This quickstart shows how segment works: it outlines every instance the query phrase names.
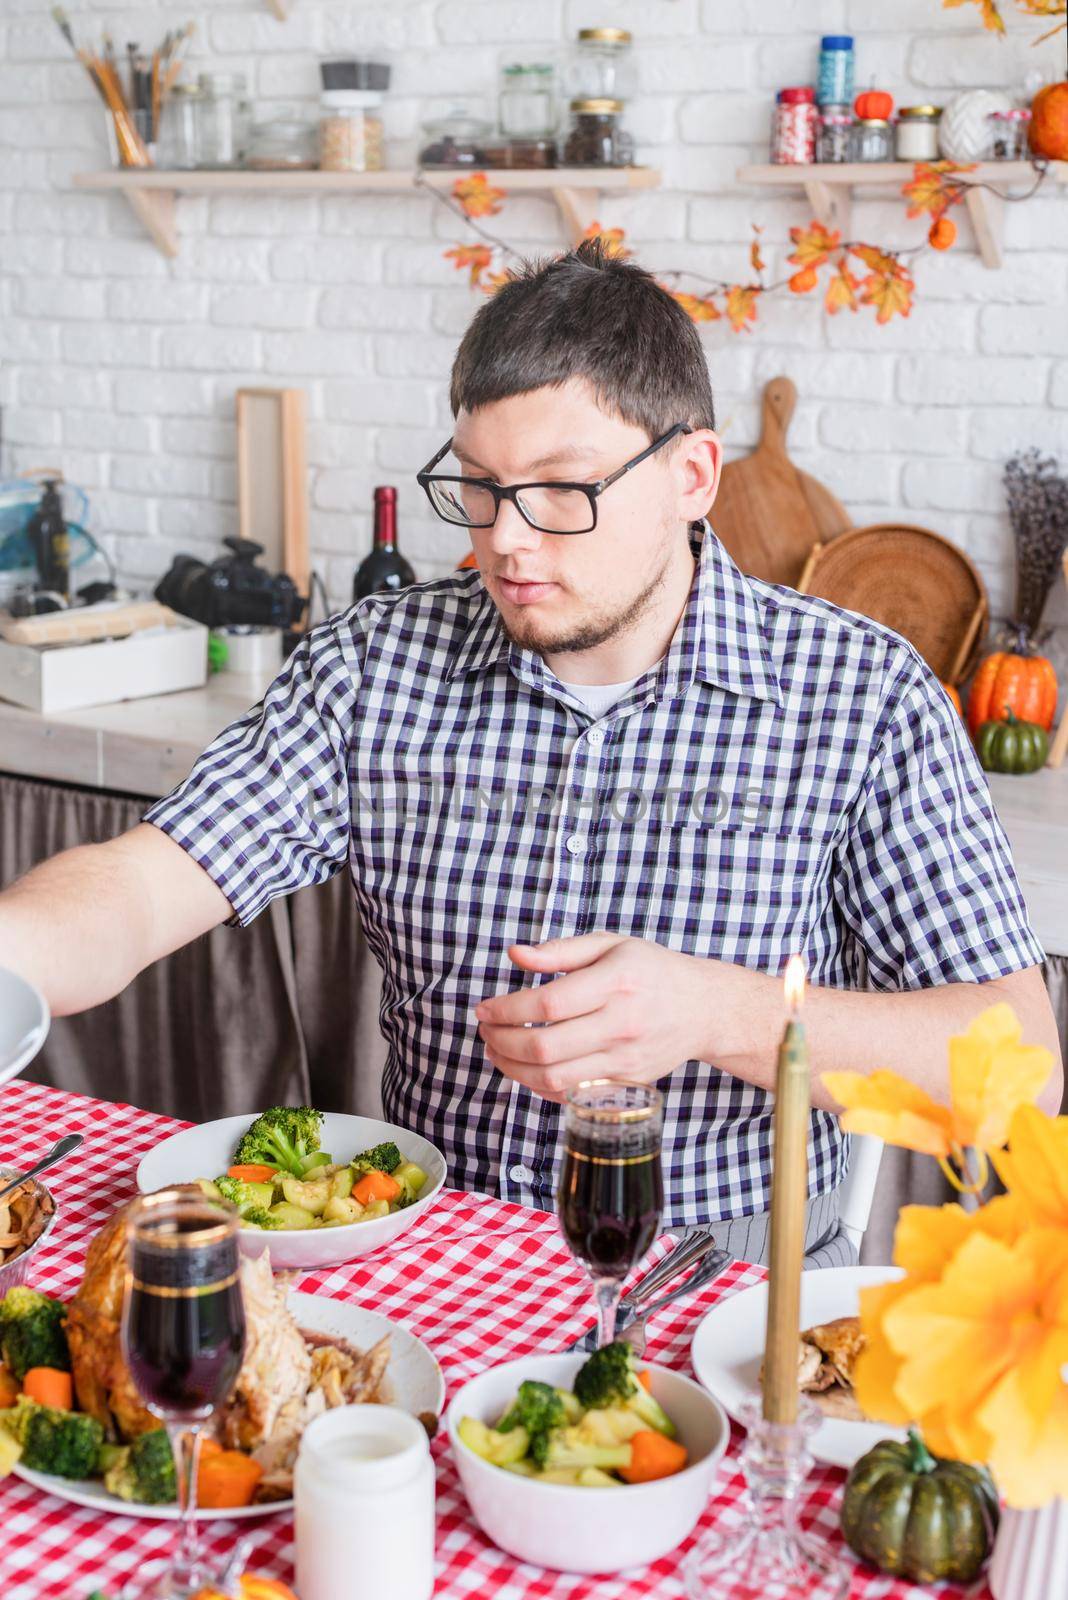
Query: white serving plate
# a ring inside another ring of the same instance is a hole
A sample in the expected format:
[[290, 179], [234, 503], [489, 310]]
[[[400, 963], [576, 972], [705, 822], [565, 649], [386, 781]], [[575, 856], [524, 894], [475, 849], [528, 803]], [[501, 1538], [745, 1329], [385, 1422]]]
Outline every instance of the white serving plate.
[[[439, 1366], [428, 1347], [404, 1327], [375, 1312], [331, 1298], [291, 1291], [288, 1298], [289, 1307], [304, 1332], [329, 1334], [344, 1339], [360, 1349], [368, 1349], [388, 1333], [391, 1339], [391, 1354], [387, 1375], [393, 1391], [393, 1404], [417, 1416], [423, 1413], [441, 1414], [446, 1388]], [[70, 1480], [27, 1469], [17, 1463], [12, 1471], [23, 1480], [63, 1500], [101, 1512], [147, 1519], [177, 1520], [180, 1514], [177, 1505], [145, 1506], [123, 1501], [106, 1490], [101, 1480]], [[196, 1511], [199, 1520], [250, 1519], [293, 1509], [292, 1498], [248, 1507]]]
[[[257, 1255], [269, 1247], [273, 1269], [307, 1271], [348, 1262], [370, 1253], [398, 1237], [429, 1209], [446, 1181], [445, 1157], [426, 1139], [383, 1121], [344, 1114], [326, 1113], [322, 1129], [322, 1148], [341, 1162], [378, 1143], [393, 1140], [406, 1160], [414, 1160], [429, 1175], [422, 1194], [415, 1203], [386, 1217], [331, 1228], [269, 1231], [242, 1228], [239, 1241], [244, 1254]], [[171, 1185], [220, 1176], [231, 1163], [235, 1146], [257, 1115], [256, 1111], [191, 1127], [162, 1141], [142, 1159], [136, 1172], [139, 1192], [148, 1193]]]
[[[759, 1394], [759, 1375], [765, 1344], [768, 1291], [766, 1282], [741, 1291], [721, 1301], [699, 1322], [692, 1344], [692, 1361], [699, 1380], [735, 1420], [740, 1422], [740, 1404], [747, 1396]], [[801, 1276], [801, 1329], [858, 1313], [860, 1289], [900, 1278], [901, 1270], [884, 1265], [807, 1270]], [[905, 1431], [884, 1423], [826, 1418], [814, 1434], [809, 1447], [816, 1459], [848, 1469], [881, 1439], [906, 1439]]]
[[50, 1010], [42, 994], [29, 982], [6, 968], [0, 968], [0, 1085], [16, 1076], [38, 1052], [46, 1038], [50, 1027]]

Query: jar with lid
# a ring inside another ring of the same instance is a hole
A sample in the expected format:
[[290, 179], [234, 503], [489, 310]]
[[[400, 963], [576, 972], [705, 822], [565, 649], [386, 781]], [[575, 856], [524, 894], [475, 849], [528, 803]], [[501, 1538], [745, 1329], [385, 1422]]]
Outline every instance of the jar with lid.
[[567, 65], [566, 82], [568, 91], [573, 97], [581, 99], [615, 99], [625, 101], [633, 97], [636, 87], [636, 77], [632, 52], [632, 36], [628, 30], [612, 27], [589, 27], [580, 30]]
[[525, 63], [511, 59], [502, 62], [499, 71], [499, 92], [498, 101], [500, 130], [506, 139], [533, 140], [551, 138], [555, 132], [557, 121], [556, 88], [556, 71], [552, 62], [540, 61]]
[[372, 91], [350, 90], [327, 90], [320, 97], [321, 114], [319, 125], [319, 164], [322, 171], [361, 172], [380, 170], [383, 166], [383, 130], [380, 110], [383, 96]]
[[821, 38], [818, 72], [817, 98], [820, 106], [825, 107], [851, 104], [853, 96], [854, 76], [854, 41], [852, 36], [838, 35], [828, 35]]
[[633, 157], [633, 143], [630, 135], [621, 125], [623, 101], [606, 97], [572, 99], [570, 106], [571, 118], [562, 154], [562, 165], [567, 166], [619, 167], [631, 164]]
[[434, 1586], [434, 1472], [425, 1429], [415, 1417], [390, 1405], [356, 1404], [334, 1408], [315, 1418], [303, 1431], [294, 1476], [295, 1586], [302, 1600], [337, 1600], [343, 1576], [359, 1572], [361, 1593], [390, 1595], [391, 1600], [430, 1600]]
[[989, 112], [987, 123], [989, 134], [987, 158], [991, 160], [1019, 161], [1029, 159], [1029, 130], [1032, 114], [1030, 108], [1015, 108]]
[[808, 86], [786, 87], [778, 92], [773, 120], [771, 158], [773, 164], [810, 164], [815, 161], [817, 117], [814, 88]]
[[890, 121], [879, 119], [861, 119], [855, 125], [852, 131], [851, 160], [858, 162], [877, 162], [890, 161], [893, 157], [893, 133]]
[[422, 143], [417, 159], [420, 166], [432, 169], [473, 168], [494, 165], [488, 157], [494, 140], [494, 125], [468, 106], [456, 105], [438, 115], [430, 117], [421, 124]]
[[895, 133], [895, 154], [899, 161], [922, 162], [937, 160], [939, 156], [938, 136], [941, 107], [930, 105], [899, 107]]
[[195, 101], [196, 131], [196, 164], [198, 168], [227, 168], [240, 166], [245, 158], [251, 121], [251, 107], [248, 99], [246, 77], [241, 73], [200, 73], [198, 81], [199, 92]]
[[252, 124], [245, 167], [252, 170], [310, 170], [318, 165], [318, 126], [299, 109], [295, 108], [281, 108], [271, 117]]
[[821, 163], [846, 163], [850, 158], [851, 129], [854, 121], [848, 104], [832, 104], [820, 107], [816, 146], [816, 162]]
[[197, 116], [196, 103], [200, 91], [195, 84], [177, 83], [170, 91], [162, 106], [156, 164], [161, 168], [171, 170], [187, 170], [197, 167]]

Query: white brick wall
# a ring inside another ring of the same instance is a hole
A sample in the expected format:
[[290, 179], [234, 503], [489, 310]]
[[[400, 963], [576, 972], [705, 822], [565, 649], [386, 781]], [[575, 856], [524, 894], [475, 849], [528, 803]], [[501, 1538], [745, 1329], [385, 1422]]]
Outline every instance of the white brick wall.
[[[352, 572], [368, 545], [372, 486], [383, 479], [400, 484], [402, 540], [422, 578], [449, 571], [466, 542], [425, 513], [412, 477], [449, 428], [445, 379], [458, 336], [480, 303], [441, 254], [461, 233], [430, 197], [188, 197], [178, 202], [179, 258], [164, 261], [120, 198], [72, 191], [70, 176], [105, 163], [103, 120], [81, 68], [72, 62], [42, 0], [4, 0], [0, 22], [0, 395], [4, 408], [4, 472], [57, 463], [91, 493], [95, 522], [128, 579], [149, 584], [180, 548], [208, 555], [234, 526], [233, 391], [247, 382], [300, 382], [308, 392], [312, 549], [335, 605], [348, 603]], [[802, 196], [738, 189], [733, 172], [744, 161], [765, 159], [772, 92], [785, 81], [812, 81], [819, 32], [847, 28], [857, 33], [859, 84], [877, 80], [903, 101], [947, 97], [958, 86], [1020, 82], [1036, 66], [1055, 76], [1062, 45], [1030, 46], [1039, 25], [1010, 16], [1007, 40], [982, 35], [971, 6], [948, 12], [926, 0], [523, 0], [300, 0], [284, 25], [258, 0], [78, 0], [68, 6], [75, 32], [154, 41], [192, 15], [199, 45], [193, 71], [211, 62], [247, 70], [259, 106], [316, 96], [318, 54], [390, 50], [396, 70], [385, 114], [393, 164], [411, 163], [424, 96], [492, 87], [499, 47], [562, 43], [581, 26], [608, 20], [635, 30], [642, 95], [630, 113], [642, 160], [665, 170], [660, 192], [602, 202], [601, 222], [623, 226], [644, 265], [744, 276], [752, 221], [762, 224], [769, 265], [781, 269], [789, 227], [809, 220]], [[899, 518], [932, 526], [959, 541], [981, 566], [996, 611], [1011, 599], [1011, 548], [999, 476], [1004, 458], [1029, 443], [1063, 454], [1068, 430], [1068, 239], [1065, 190], [1008, 209], [1006, 265], [998, 274], [982, 269], [962, 210], [958, 248], [918, 264], [918, 301], [909, 321], [878, 330], [867, 315], [826, 319], [813, 301], [767, 302], [751, 335], [734, 336], [723, 321], [703, 330], [723, 432], [731, 454], [756, 444], [761, 384], [785, 370], [801, 390], [790, 442], [799, 463], [835, 489], [858, 521]], [[505, 235], [537, 253], [564, 244], [556, 209], [538, 196], [509, 201], [498, 222]], [[855, 230], [891, 243], [920, 236], [897, 202], [882, 198], [857, 205]]]

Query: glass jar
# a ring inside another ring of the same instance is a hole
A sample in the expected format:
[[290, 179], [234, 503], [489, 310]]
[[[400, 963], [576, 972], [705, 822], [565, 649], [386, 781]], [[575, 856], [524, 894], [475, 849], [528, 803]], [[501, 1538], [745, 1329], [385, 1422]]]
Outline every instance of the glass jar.
[[172, 88], [162, 106], [156, 164], [161, 168], [171, 170], [189, 170], [197, 166], [197, 102], [200, 91], [195, 84], [179, 83]]
[[509, 60], [500, 66], [498, 107], [500, 130], [506, 139], [535, 140], [549, 138], [556, 132], [557, 117], [555, 68], [551, 62], [518, 63]]
[[772, 130], [771, 160], [775, 164], [812, 164], [816, 157], [817, 112], [815, 102], [815, 91], [809, 86], [786, 87], [778, 92]]
[[252, 124], [245, 166], [251, 170], [314, 170], [318, 164], [318, 129], [316, 123], [309, 120], [298, 108], [280, 109], [273, 117]]
[[615, 99], [624, 101], [633, 97], [636, 86], [636, 77], [632, 53], [632, 36], [628, 30], [611, 27], [591, 27], [580, 30], [569, 59], [566, 76], [567, 89], [572, 96], [582, 99]]
[[852, 131], [851, 160], [858, 162], [877, 162], [890, 161], [893, 156], [893, 131], [889, 121], [881, 119], [862, 119], [857, 122]]
[[900, 107], [895, 132], [895, 151], [898, 161], [921, 162], [937, 160], [939, 156], [938, 136], [941, 108], [929, 105]]
[[383, 127], [379, 111], [382, 95], [369, 91], [330, 90], [320, 96], [321, 115], [318, 128], [319, 142], [319, 164], [322, 171], [361, 172], [381, 170], [383, 166]]
[[196, 167], [201, 168], [227, 168], [240, 166], [245, 158], [251, 121], [251, 107], [247, 97], [246, 75], [239, 73], [201, 73], [198, 80], [199, 92], [196, 99]]
[[845, 163], [850, 159], [851, 137], [853, 118], [848, 104], [823, 106], [820, 110], [816, 146], [816, 163]]
[[464, 107], [457, 106], [440, 116], [429, 118], [420, 125], [424, 142], [416, 159], [420, 166], [431, 169], [474, 168], [492, 165], [487, 156], [495, 137], [493, 124]]
[[822, 37], [819, 58], [817, 96], [819, 106], [824, 107], [844, 105], [848, 106], [852, 103], [854, 82], [854, 41], [852, 36], [829, 35]]
[[1029, 130], [1032, 113], [1028, 107], [990, 112], [987, 122], [989, 132], [987, 159], [997, 161], [1017, 161], [1029, 159]]
[[621, 127], [622, 101], [612, 98], [591, 97], [572, 100], [570, 104], [571, 119], [562, 155], [562, 165], [567, 166], [619, 167], [629, 165], [633, 157], [633, 144], [630, 135]]

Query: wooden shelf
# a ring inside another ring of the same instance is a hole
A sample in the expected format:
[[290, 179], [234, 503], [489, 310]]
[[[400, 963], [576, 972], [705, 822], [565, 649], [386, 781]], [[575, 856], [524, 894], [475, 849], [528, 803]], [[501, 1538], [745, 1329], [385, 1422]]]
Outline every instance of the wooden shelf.
[[[849, 237], [853, 191], [858, 188], [899, 189], [912, 177], [913, 163], [887, 162], [802, 165], [755, 165], [739, 168], [736, 177], [743, 184], [804, 189], [815, 219]], [[965, 201], [974, 229], [981, 259], [987, 268], [999, 268], [1002, 260], [1001, 247], [1004, 204], [1000, 196], [984, 188], [970, 187], [978, 183], [994, 183], [1003, 189], [1029, 187], [1035, 182], [1035, 172], [1029, 161], [981, 163], [970, 173], [961, 173], [961, 182], [969, 186]], [[1068, 183], [1068, 162], [1051, 162], [1043, 186]]]
[[[464, 172], [403, 169], [368, 172], [209, 170], [176, 171], [153, 169], [117, 169], [76, 175], [72, 181], [77, 188], [99, 191], [117, 191], [123, 195], [161, 252], [171, 258], [179, 253], [174, 211], [175, 195], [185, 193], [354, 194], [411, 192], [419, 184], [447, 191]], [[576, 244], [596, 216], [602, 194], [658, 187], [662, 176], [655, 168], [619, 168], [487, 169], [488, 181], [510, 192], [542, 192], [555, 198], [570, 239]]]

